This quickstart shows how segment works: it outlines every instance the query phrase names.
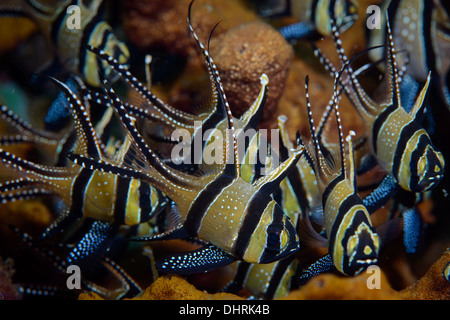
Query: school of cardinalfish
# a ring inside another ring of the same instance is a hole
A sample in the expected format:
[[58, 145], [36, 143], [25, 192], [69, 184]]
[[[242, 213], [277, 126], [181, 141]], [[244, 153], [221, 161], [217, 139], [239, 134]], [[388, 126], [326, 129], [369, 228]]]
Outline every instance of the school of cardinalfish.
[[[397, 62], [397, 49], [389, 18], [386, 22], [384, 79], [388, 94], [384, 100], [370, 98], [358, 79], [367, 66], [353, 70], [352, 63], [357, 57], [347, 59], [339, 34], [348, 29], [355, 17], [353, 1], [333, 1], [308, 12], [318, 15], [306, 24], [281, 30], [288, 39], [310, 37], [312, 32], [333, 37], [342, 66], [333, 66], [317, 47], [314, 51], [334, 79], [334, 89], [329, 103], [317, 127], [313, 120], [314, 103], [310, 102], [308, 77], [305, 81], [309, 136], [297, 136], [294, 144], [286, 129], [287, 118], [281, 115], [277, 122], [282, 144], [262, 164], [257, 155], [261, 145], [266, 142], [256, 129], [262, 115], [270, 81], [265, 74], [261, 75], [261, 90], [255, 101], [239, 119], [232, 115], [217, 67], [205, 46], [199, 40], [190, 20], [191, 3], [189, 7], [188, 27], [204, 60], [210, 83], [210, 103], [196, 114], [183, 113], [152, 94], [151, 86], [142, 83], [127, 69], [128, 50], [112, 33], [105, 21], [91, 18], [83, 28], [83, 37], [75, 37], [77, 50], [62, 49], [58, 31], [67, 18], [65, 10], [56, 10], [48, 3], [28, 0], [26, 10], [21, 11], [9, 2], [2, 9], [9, 14], [27, 13], [45, 25], [50, 42], [56, 43], [56, 51], [74, 55], [75, 64], [67, 67], [72, 76], [66, 82], [50, 77], [62, 94], [52, 105], [46, 118], [50, 127], [56, 127], [68, 117], [69, 123], [57, 131], [36, 129], [3, 104], [0, 109], [1, 119], [13, 128], [15, 134], [2, 136], [0, 154], [1, 167], [0, 200], [5, 203], [36, 198], [50, 199], [57, 213], [53, 222], [41, 233], [33, 236], [17, 228], [11, 228], [21, 240], [47, 259], [63, 274], [69, 265], [78, 265], [83, 269], [82, 289], [94, 291], [107, 298], [133, 297], [142, 292], [140, 285], [108, 255], [117, 247], [128, 241], [149, 243], [174, 239], [183, 239], [200, 245], [196, 250], [166, 256], [151, 263], [156, 273], [185, 275], [210, 271], [236, 262], [235, 278], [222, 290], [235, 293], [245, 287], [254, 297], [270, 299], [282, 296], [320, 273], [336, 271], [344, 275], [353, 276], [378, 263], [378, 255], [384, 244], [382, 226], [376, 229], [372, 224], [371, 214], [396, 196], [399, 190], [422, 195], [434, 189], [443, 178], [445, 166], [444, 158], [420, 123], [424, 115], [425, 102], [431, 79], [430, 73], [410, 105], [406, 106], [401, 97], [401, 81], [406, 69]], [[339, 108], [340, 96], [344, 92], [368, 127], [368, 135], [363, 138], [369, 151], [359, 169], [355, 165], [354, 151], [362, 142], [353, 141], [354, 132], [343, 133]], [[171, 140], [171, 136], [158, 136], [158, 132], [173, 132], [181, 129], [190, 133], [189, 157], [199, 157], [193, 151], [215, 148], [222, 161], [210, 164], [192, 161], [180, 163], [161, 155], [160, 151], [181, 142]], [[356, 177], [358, 172], [370, 169], [376, 162], [387, 172], [385, 178], [364, 198], [359, 197]], [[329, 252], [310, 266], [304, 266], [293, 254], [299, 250], [302, 237], [311, 237]], [[8, 145], [32, 144], [48, 153], [53, 162], [44, 164], [25, 159], [8, 151]], [[114, 81], [122, 81], [142, 96], [146, 104], [137, 106], [124, 101], [114, 89]], [[24, 293], [38, 295], [58, 295], [63, 288], [27, 283], [20, 288]], [[95, 281], [97, 269], [108, 270], [119, 282], [119, 289], [112, 290]], [[257, 133], [249, 139], [243, 154], [239, 154], [237, 144], [239, 134], [252, 128]], [[417, 235], [413, 227], [411, 233], [405, 228], [405, 247], [414, 249]], [[413, 208], [403, 208], [404, 224], [419, 219]], [[331, 139], [323, 133], [332, 120], [338, 127]], [[209, 139], [195, 139], [200, 133], [195, 123], [201, 123], [203, 132], [210, 130]], [[116, 124], [121, 128], [120, 138], [110, 134], [110, 128]], [[103, 109], [99, 121], [92, 119], [93, 108]], [[225, 131], [232, 135], [217, 145], [216, 134], [226, 136]], [[271, 167], [275, 156], [282, 160], [279, 166]], [[95, 14], [101, 2], [92, 0]], [[268, 171], [263, 176], [259, 169], [265, 166]]]

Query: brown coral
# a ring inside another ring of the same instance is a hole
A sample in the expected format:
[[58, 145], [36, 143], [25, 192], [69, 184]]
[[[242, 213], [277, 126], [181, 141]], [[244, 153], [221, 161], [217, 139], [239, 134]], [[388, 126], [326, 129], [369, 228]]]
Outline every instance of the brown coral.
[[278, 101], [282, 94], [294, 54], [292, 48], [276, 29], [261, 21], [255, 21], [232, 28], [215, 39], [211, 44], [211, 53], [216, 63], [220, 73], [224, 89], [234, 115], [238, 117], [243, 114], [254, 101], [260, 90], [260, 78], [263, 73], [267, 74], [269, 81], [269, 90], [264, 109], [264, 115], [260, 126], [266, 128], [275, 127]]
[[[192, 45], [191, 40], [188, 36], [188, 32], [186, 20], [190, 0], [149, 0], [145, 1], [137, 0], [124, 1], [123, 25], [126, 34], [132, 43], [143, 50], [147, 50], [153, 48], [163, 48], [169, 52], [185, 56], [191, 56], [195, 55], [195, 50]], [[206, 41], [211, 31], [217, 23], [222, 20], [220, 28], [215, 31], [215, 36], [226, 30], [241, 23], [251, 21], [257, 19], [257, 15], [242, 5], [241, 1], [237, 0], [220, 0], [212, 1], [196, 0], [194, 6], [191, 19], [196, 32], [200, 35], [202, 41]]]
[[450, 262], [450, 250], [447, 250], [430, 268], [426, 274], [418, 281], [414, 284], [401, 291], [402, 298], [416, 300], [450, 300], [450, 285], [443, 276], [442, 274], [444, 267]]
[[369, 278], [372, 274], [363, 272], [363, 273], [355, 277], [348, 278], [339, 276], [332, 274], [323, 274], [316, 277], [311, 280], [304, 286], [301, 289], [292, 291], [289, 295], [281, 299], [282, 300], [354, 300], [398, 300], [402, 298], [400, 296], [396, 291], [392, 289], [384, 273], [380, 269], [380, 285], [379, 289], [375, 288], [370, 289], [367, 283], [371, 281]]

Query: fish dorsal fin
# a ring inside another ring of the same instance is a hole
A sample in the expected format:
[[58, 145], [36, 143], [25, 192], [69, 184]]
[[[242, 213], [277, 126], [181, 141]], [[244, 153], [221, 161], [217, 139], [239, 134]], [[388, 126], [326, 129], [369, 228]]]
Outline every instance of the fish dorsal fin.
[[307, 153], [309, 157], [313, 160], [314, 166], [314, 170], [318, 176], [322, 177], [328, 173], [330, 168], [326, 160], [321, 148], [321, 144], [319, 142], [319, 138], [317, 137], [316, 130], [313, 118], [311, 104], [309, 98], [309, 76], [305, 76], [305, 91], [307, 108], [307, 112], [310, 130], [311, 137], [311, 141], [307, 146]]
[[333, 102], [333, 106], [335, 111], [335, 115], [338, 133], [339, 139], [339, 151], [340, 155], [341, 171], [341, 175], [345, 175], [346, 170], [345, 163], [346, 162], [345, 155], [344, 139], [342, 125], [342, 120], [341, 122], [339, 107], [337, 93], [337, 86], [339, 82], [339, 78], [340, 74], [339, 72], [336, 76], [334, 84], [333, 99], [332, 97]]
[[401, 107], [401, 101], [399, 81], [399, 74], [396, 55], [392, 33], [390, 25], [389, 19], [390, 18], [386, 17], [387, 37], [386, 68], [388, 84], [389, 92], [391, 92], [392, 98], [392, 104], [397, 107]]
[[356, 135], [354, 131], [350, 130], [350, 131], [346, 138], [347, 144], [348, 142], [349, 166], [348, 171], [346, 171], [346, 179], [347, 179], [352, 182], [354, 188], [356, 191], [356, 177], [355, 164], [353, 152], [353, 148], [352, 137]]
[[65, 94], [74, 118], [75, 128], [77, 132], [78, 140], [75, 152], [97, 159], [101, 158], [102, 154], [101, 144], [98, 138], [90, 118], [88, 111], [83, 103], [69, 87], [62, 82], [52, 77], [50, 77], [59, 87]]
[[260, 78], [261, 88], [260, 92], [254, 102], [250, 107], [240, 118], [240, 120], [243, 124], [244, 130], [248, 128], [255, 128], [261, 119], [263, 114], [263, 111], [268, 92], [269, 79], [266, 74], [262, 74]]
[[424, 103], [426, 96], [428, 92], [428, 88], [431, 80], [431, 71], [430, 71], [427, 77], [427, 78], [426, 82], [424, 86], [417, 97], [415, 102], [410, 112], [410, 114], [419, 124], [422, 120], [424, 115], [425, 107], [425, 103]]
[[[286, 123], [288, 119], [288, 117], [284, 115], [280, 115], [277, 119], [277, 127], [279, 131], [281, 140], [281, 143], [284, 148], [288, 150], [292, 149], [294, 147], [289, 137], [288, 131], [286, 127]], [[300, 145], [302, 141], [297, 141], [297, 144]]]
[[125, 128], [131, 139], [136, 149], [136, 154], [140, 154], [142, 157], [142, 162], [144, 162], [150, 166], [163, 178], [178, 186], [194, 186], [197, 181], [191, 176], [183, 173], [171, 168], [162, 162], [158, 156], [153, 152], [135, 126], [134, 119], [128, 115], [126, 109], [121, 102], [121, 101], [106, 79], [103, 79], [103, 84], [105, 89], [110, 97], [115, 110], [122, 124]]
[[[233, 118], [221, 81], [217, 67], [209, 53], [199, 39], [191, 23], [191, 10], [194, 1], [191, 1], [189, 5], [188, 18], [188, 24], [190, 31], [196, 42], [201, 52], [205, 59], [212, 83], [213, 91], [213, 98], [216, 102], [216, 110], [211, 115], [209, 119], [216, 117], [219, 119], [212, 122], [220, 123], [222, 120], [226, 120], [230, 136], [230, 139], [223, 139], [224, 145], [224, 162], [225, 166], [224, 170], [228, 170], [232, 168], [234, 172], [227, 172], [227, 174], [237, 177], [240, 177], [240, 171], [238, 149], [235, 131]], [[229, 166], [228, 164], [233, 164], [233, 166]]]
[[353, 60], [360, 56], [361, 54], [366, 52], [368, 49], [350, 59], [348, 59], [342, 46], [342, 42], [339, 31], [333, 19], [331, 22], [332, 27], [331, 32], [334, 42], [336, 48], [340, 59], [342, 64], [342, 69], [346, 68], [346, 73], [349, 79], [348, 84], [344, 85], [346, 92], [351, 98], [351, 99], [356, 105], [358, 109], [361, 113], [370, 117], [377, 113], [377, 105], [369, 95], [365, 91], [361, 86], [350, 64]]
[[190, 127], [190, 123], [194, 120], [193, 116], [185, 112], [180, 111], [164, 102], [155, 95], [147, 88], [148, 84], [146, 85], [142, 84], [135, 76], [133, 76], [126, 65], [122, 64], [102, 50], [87, 44], [87, 49], [97, 55], [101, 59], [107, 62], [110, 68], [117, 72], [126, 83], [135, 90], [147, 101], [152, 112], [152, 116], [156, 119], [163, 119], [169, 125], [176, 127]]
[[146, 81], [146, 85], [148, 90], [151, 91], [152, 83], [151, 75], [151, 71], [150, 67], [152, 60], [152, 56], [149, 54], [148, 53], [145, 57], [145, 69]]

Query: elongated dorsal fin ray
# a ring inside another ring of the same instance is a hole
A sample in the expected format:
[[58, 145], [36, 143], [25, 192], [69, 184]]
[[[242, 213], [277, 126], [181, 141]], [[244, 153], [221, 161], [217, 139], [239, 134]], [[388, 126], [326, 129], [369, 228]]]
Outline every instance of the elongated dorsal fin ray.
[[305, 91], [307, 110], [309, 124], [310, 128], [311, 140], [309, 145], [309, 149], [307, 153], [313, 161], [314, 165], [314, 170], [318, 176], [322, 177], [332, 174], [333, 168], [329, 166], [331, 164], [326, 158], [325, 154], [329, 155], [328, 150], [321, 150], [326, 147], [320, 142], [320, 137], [318, 137], [312, 113], [312, 109], [309, 96], [309, 76], [305, 76]]
[[26, 121], [16, 114], [5, 105], [0, 104], [0, 114], [2, 119], [3, 119], [12, 126], [20, 132], [20, 133], [29, 137], [36, 141], [40, 141], [46, 144], [57, 144], [58, 140], [62, 139], [63, 135], [34, 128], [31, 124]]
[[40, 176], [38, 175], [53, 177], [67, 177], [70, 168], [62, 167], [57, 167], [42, 165], [23, 159], [11, 153], [0, 148], [0, 160], [5, 166], [9, 166], [13, 168], [15, 172], [21, 173], [25, 175], [28, 174], [35, 175]]
[[145, 66], [146, 82], [147, 88], [150, 92], [152, 86], [151, 71], [150, 67], [152, 60], [152, 56], [149, 54], [148, 53], [145, 57]]
[[341, 174], [345, 175], [346, 170], [345, 163], [346, 159], [345, 158], [345, 154], [344, 139], [342, 125], [341, 121], [338, 101], [337, 92], [337, 86], [339, 81], [339, 77], [341, 73], [337, 73], [334, 84], [333, 97], [333, 105], [335, 112], [335, 116], [336, 120], [339, 139], [340, 160], [341, 164]]
[[370, 116], [374, 116], [377, 112], [377, 106], [371, 97], [368, 96], [366, 92], [362, 88], [350, 64], [352, 60], [359, 56], [364, 52], [368, 51], [370, 48], [365, 50], [361, 53], [356, 56], [349, 59], [347, 57], [342, 46], [342, 42], [340, 38], [340, 34], [336, 25], [332, 19], [331, 23], [332, 27], [331, 32], [342, 66], [347, 65], [347, 71], [346, 73], [349, 79], [348, 86], [344, 82], [343, 84], [347, 94], [353, 97], [352, 101], [357, 104], [361, 112]]
[[95, 131], [90, 119], [88, 112], [83, 104], [76, 95], [67, 85], [56, 79], [52, 77], [50, 77], [61, 89], [66, 95], [68, 102], [71, 107], [72, 114], [74, 119], [78, 137], [77, 149], [83, 154], [92, 157], [96, 158], [100, 158], [102, 155], [101, 143], [99, 141]]
[[142, 84], [136, 77], [132, 75], [125, 65], [121, 64], [115, 59], [103, 51], [95, 47], [88, 45], [87, 48], [99, 57], [107, 62], [111, 68], [119, 74], [126, 82], [130, 86], [139, 93], [142, 97], [148, 101], [154, 111], [161, 117], [174, 126], [182, 126], [186, 123], [189, 123], [193, 121], [193, 116], [187, 113], [180, 111], [164, 102], [147, 89], [146, 85]]
[[354, 189], [356, 190], [356, 178], [355, 163], [354, 159], [353, 148], [352, 137], [356, 135], [354, 131], [350, 130], [350, 131], [346, 138], [347, 144], [348, 142], [349, 166], [348, 170], [346, 173], [346, 179], [352, 182], [353, 184]]
[[431, 80], [431, 70], [428, 74], [426, 82], [424, 86], [417, 97], [415, 102], [410, 112], [410, 114], [414, 119], [420, 123], [423, 117], [424, 112], [425, 108], [425, 103], [424, 103], [426, 96], [428, 92], [428, 88]]
[[313, 119], [312, 112], [311, 104], [309, 98], [309, 77], [308, 74], [305, 78], [305, 91], [307, 110], [308, 120], [310, 129], [311, 139], [312, 142], [314, 147], [314, 159], [317, 160], [319, 159], [320, 149], [319, 143], [316, 134], [316, 130]]
[[390, 92], [392, 92], [392, 103], [397, 107], [401, 107], [401, 99], [399, 81], [399, 74], [395, 48], [389, 19], [390, 18], [386, 17], [387, 37], [387, 51], [386, 55], [387, 61], [386, 60], [387, 68], [386, 68], [388, 75], [388, 83]]
[[106, 79], [103, 79], [103, 83], [108, 94], [111, 98], [115, 109], [122, 123], [125, 127], [139, 151], [150, 165], [164, 178], [180, 186], [192, 185], [191, 179], [166, 165], [160, 160], [156, 154], [152, 151], [136, 128], [133, 120], [126, 112], [126, 110], [121, 101]]
[[78, 165], [86, 169], [99, 171], [113, 174], [126, 179], [137, 179], [151, 183], [155, 183], [151, 176], [144, 172], [140, 170], [118, 165], [114, 163], [108, 161], [102, 160], [95, 160], [75, 153], [69, 152], [68, 155], [68, 159]]
[[[231, 139], [224, 139], [224, 150], [226, 158], [227, 158], [226, 163], [234, 163], [234, 176], [239, 177], [240, 175], [240, 170], [238, 149], [233, 117], [232, 113], [223, 88], [217, 67], [209, 53], [199, 39], [191, 23], [191, 14], [192, 6], [194, 1], [190, 1], [187, 20], [190, 31], [196, 42], [203, 56], [204, 56], [213, 85], [213, 91], [216, 95], [217, 103], [217, 112], [223, 116], [223, 118], [227, 120], [228, 128], [230, 131]], [[232, 140], [232, 145], [230, 146], [229, 140]], [[233, 155], [233, 160], [229, 159]]]

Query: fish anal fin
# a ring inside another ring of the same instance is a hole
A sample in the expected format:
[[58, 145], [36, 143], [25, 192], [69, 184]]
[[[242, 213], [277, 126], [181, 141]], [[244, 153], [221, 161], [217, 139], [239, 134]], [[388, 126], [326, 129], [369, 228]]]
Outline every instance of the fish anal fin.
[[213, 245], [209, 245], [190, 252], [173, 255], [161, 261], [157, 261], [156, 266], [161, 273], [172, 273], [182, 275], [184, 275], [210, 271], [229, 264], [237, 260], [232, 255], [224, 251]]

